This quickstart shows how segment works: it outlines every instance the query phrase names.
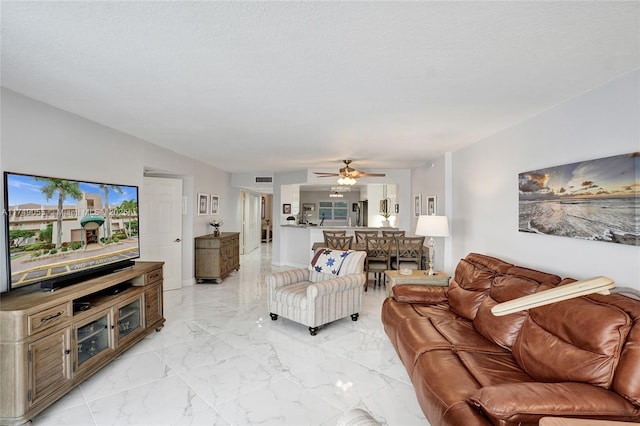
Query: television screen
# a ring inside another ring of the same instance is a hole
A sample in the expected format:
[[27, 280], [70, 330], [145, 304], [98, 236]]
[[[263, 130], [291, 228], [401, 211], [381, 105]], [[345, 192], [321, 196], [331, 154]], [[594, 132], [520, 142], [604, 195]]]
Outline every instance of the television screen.
[[8, 244], [8, 262], [11, 289], [38, 283], [45, 288], [54, 288], [60, 283], [90, 274], [132, 264], [131, 260], [139, 257], [140, 249], [138, 237], [138, 187], [98, 182], [92, 182], [5, 172], [5, 207]]

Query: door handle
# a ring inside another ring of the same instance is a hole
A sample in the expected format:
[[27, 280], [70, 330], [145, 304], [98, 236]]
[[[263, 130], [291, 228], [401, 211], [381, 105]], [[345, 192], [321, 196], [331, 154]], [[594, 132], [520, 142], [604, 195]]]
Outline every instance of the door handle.
[[173, 241], [175, 242], [181, 242], [181, 240], [182, 239], [178, 238]]

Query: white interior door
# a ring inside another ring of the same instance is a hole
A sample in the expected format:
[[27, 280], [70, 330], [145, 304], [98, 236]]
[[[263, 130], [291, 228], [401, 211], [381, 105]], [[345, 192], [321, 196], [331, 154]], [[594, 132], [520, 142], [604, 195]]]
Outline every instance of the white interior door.
[[165, 290], [181, 289], [182, 245], [182, 180], [178, 179], [150, 177], [145, 177], [140, 198], [140, 211], [141, 217], [140, 224], [141, 260], [165, 261], [163, 271], [164, 281], [163, 286]]
[[249, 253], [258, 248], [261, 240], [260, 217], [260, 203], [260, 197], [250, 193], [243, 192], [242, 197], [242, 228], [244, 249], [243, 253]]

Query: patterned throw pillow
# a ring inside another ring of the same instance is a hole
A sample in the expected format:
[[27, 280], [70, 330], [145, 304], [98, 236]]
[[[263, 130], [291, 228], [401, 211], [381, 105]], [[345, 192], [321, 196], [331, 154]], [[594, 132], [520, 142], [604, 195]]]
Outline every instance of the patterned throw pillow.
[[343, 263], [346, 258], [354, 250], [349, 250], [345, 251], [328, 249], [318, 249], [316, 252], [309, 266], [309, 270], [320, 273], [338, 276]]

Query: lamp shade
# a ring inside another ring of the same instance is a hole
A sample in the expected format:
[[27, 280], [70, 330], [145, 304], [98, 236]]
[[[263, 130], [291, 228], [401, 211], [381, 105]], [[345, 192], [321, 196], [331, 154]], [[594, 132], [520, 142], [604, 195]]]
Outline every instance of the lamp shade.
[[449, 236], [448, 220], [446, 216], [428, 215], [420, 215], [417, 224], [415, 234], [420, 236], [439, 237], [445, 237]]

